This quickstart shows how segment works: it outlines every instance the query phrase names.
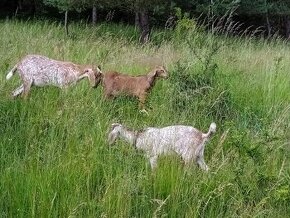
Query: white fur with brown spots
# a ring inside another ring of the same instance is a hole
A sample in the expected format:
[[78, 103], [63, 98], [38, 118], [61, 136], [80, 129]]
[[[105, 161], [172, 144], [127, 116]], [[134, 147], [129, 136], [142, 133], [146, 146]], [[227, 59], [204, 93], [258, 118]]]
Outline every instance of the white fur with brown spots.
[[13, 67], [11, 71], [7, 74], [6, 79], [9, 80], [15, 73], [17, 71], [23, 83], [16, 89], [11, 93], [15, 97], [22, 93], [25, 98], [30, 90], [31, 86], [41, 86], [52, 85], [61, 88], [65, 88], [72, 84], [74, 84], [78, 81], [86, 77], [87, 77], [92, 87], [96, 87], [100, 81], [102, 77], [102, 72], [98, 66], [95, 70], [92, 66], [86, 65], [80, 65], [69, 62], [60, 61], [51, 59], [47, 57], [39, 55], [27, 55], [18, 63]]

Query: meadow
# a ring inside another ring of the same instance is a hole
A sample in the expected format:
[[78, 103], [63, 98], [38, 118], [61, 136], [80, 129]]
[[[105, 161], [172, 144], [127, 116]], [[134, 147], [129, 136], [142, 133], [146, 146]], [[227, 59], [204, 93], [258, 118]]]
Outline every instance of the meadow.
[[[138, 33], [133, 27], [113, 24], [102, 24], [91, 26], [84, 23], [74, 23], [70, 25], [70, 35], [66, 36], [62, 26], [56, 22], [2, 20], [0, 24], [0, 211], [0, 217], [290, 217], [290, 148], [289, 143], [290, 131], [290, 45], [281, 39], [268, 40], [251, 37], [233, 37], [211, 33], [196, 27], [188, 30], [153, 30], [151, 42], [145, 45], [138, 44]], [[18, 76], [9, 81], [4, 80], [7, 73], [25, 54], [41, 54], [55, 59], [68, 60], [82, 64], [89, 63], [102, 65], [102, 71], [115, 70], [133, 75], [144, 74], [156, 65], [165, 64], [170, 76], [168, 80], [158, 80], [150, 95], [146, 104], [149, 115], [139, 112], [137, 99], [123, 96], [113, 101], [104, 99], [101, 86], [95, 89], [89, 88], [88, 81], [84, 80], [64, 91], [53, 87], [33, 88], [28, 99], [12, 99], [10, 93], [20, 84]], [[107, 136], [111, 123], [119, 122], [133, 129], [141, 129], [150, 126], [161, 127], [174, 124], [191, 125], [206, 132], [212, 120], [217, 123], [217, 132], [205, 148], [205, 160], [211, 170], [206, 174], [193, 163], [188, 169], [176, 155], [159, 158], [157, 170], [151, 171], [148, 161], [141, 153], [120, 140], [113, 146], [108, 146]]]

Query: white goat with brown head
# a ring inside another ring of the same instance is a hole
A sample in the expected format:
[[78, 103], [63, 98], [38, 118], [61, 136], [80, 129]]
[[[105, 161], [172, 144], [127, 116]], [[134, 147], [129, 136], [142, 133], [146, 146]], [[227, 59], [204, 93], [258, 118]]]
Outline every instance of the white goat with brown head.
[[144, 151], [150, 162], [151, 168], [155, 168], [157, 165], [157, 159], [159, 155], [166, 154], [174, 152], [178, 154], [183, 160], [187, 164], [191, 162], [191, 161], [195, 161], [202, 170], [208, 171], [208, 167], [204, 160], [204, 151], [205, 145], [212, 135], [216, 130], [216, 124], [212, 122], [207, 133], [203, 133], [195, 128], [191, 126], [178, 125], [170, 126], [162, 128], [155, 128], [151, 127], [147, 128], [142, 131], [133, 131], [128, 129], [121, 124], [115, 123], [111, 125], [111, 130], [109, 134], [108, 139], [110, 145], [114, 143], [118, 137], [119, 138], [123, 139], [136, 148]]
[[147, 95], [150, 91], [154, 85], [157, 78], [167, 78], [168, 74], [163, 66], [157, 66], [151, 71], [145, 75], [136, 76], [132, 76], [113, 71], [111, 71], [104, 73], [102, 85], [103, 85], [106, 98], [114, 97], [120, 94], [124, 94], [137, 97], [139, 100], [139, 107], [144, 110], [144, 105]]
[[60, 61], [51, 59], [47, 57], [39, 55], [27, 55], [18, 63], [13, 67], [11, 71], [7, 74], [6, 79], [9, 80], [17, 70], [23, 83], [18, 88], [13, 91], [12, 95], [15, 97], [22, 93], [25, 98], [28, 94], [32, 85], [39, 86], [53, 85], [61, 88], [65, 88], [74, 83], [86, 77], [88, 78], [90, 83], [92, 87], [96, 87], [100, 81], [102, 77], [102, 72], [98, 66], [95, 70], [92, 66], [86, 65], [80, 65], [69, 62]]

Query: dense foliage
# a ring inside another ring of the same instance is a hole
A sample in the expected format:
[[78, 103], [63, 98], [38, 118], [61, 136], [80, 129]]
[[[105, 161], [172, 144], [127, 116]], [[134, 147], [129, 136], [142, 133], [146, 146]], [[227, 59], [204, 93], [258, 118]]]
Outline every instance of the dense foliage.
[[[191, 17], [199, 18], [202, 17], [207, 17], [209, 22], [215, 19], [209, 18], [216, 16], [220, 18], [231, 11], [232, 15], [232, 19], [236, 22], [242, 23], [241, 28], [246, 29], [250, 28], [255, 29], [260, 28], [263, 34], [269, 36], [278, 33], [288, 38], [290, 34], [290, 1], [286, 0], [218, 0], [191, 0], [187, 1], [175, 0], [124, 0], [120, 1], [106, 0], [16, 0], [12, 1], [8, 0], [2, 0], [0, 3], [0, 15], [5, 16], [23, 15], [27, 16], [44, 15], [48, 17], [55, 16], [55, 12], [51, 7], [55, 8], [61, 12], [72, 11], [83, 14], [77, 19], [87, 19], [89, 15], [94, 24], [97, 20], [110, 20], [130, 22], [135, 21], [136, 26], [140, 27], [140, 41], [145, 42], [149, 40], [151, 26], [156, 25], [160, 27], [165, 25], [166, 21], [176, 20], [176, 8], [179, 8], [183, 13], [187, 13]], [[71, 16], [71, 19], [76, 17]]]

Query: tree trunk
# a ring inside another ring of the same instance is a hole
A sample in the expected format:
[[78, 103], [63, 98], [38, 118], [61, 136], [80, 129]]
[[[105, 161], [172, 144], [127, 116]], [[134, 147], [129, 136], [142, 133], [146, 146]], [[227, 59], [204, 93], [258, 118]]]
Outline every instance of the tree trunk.
[[21, 11], [22, 9], [22, 0], [18, 0], [18, 6]]
[[65, 27], [65, 31], [67, 36], [68, 36], [68, 12], [66, 9], [65, 14], [65, 22], [64, 20], [65, 24], [64, 22]]
[[290, 39], [290, 20], [289, 16], [286, 16], [285, 19], [285, 35], [287, 39]]
[[135, 28], [137, 28], [141, 29], [140, 24], [139, 13], [137, 12], [135, 12]]
[[96, 25], [97, 19], [97, 10], [96, 6], [93, 6], [92, 13], [92, 24], [95, 25]]
[[37, 1], [33, 0], [31, 7], [31, 15], [35, 16], [36, 14], [36, 2]]
[[267, 32], [267, 36], [270, 37], [271, 35], [271, 25], [269, 19], [268, 13], [266, 13], [266, 18]]
[[140, 13], [139, 11], [139, 23], [141, 34], [140, 39], [139, 37], [139, 42], [141, 42], [143, 44], [148, 42], [149, 41], [150, 31], [149, 20], [148, 11], [145, 9], [143, 9], [143, 11], [142, 9]]
[[17, 0], [17, 6], [15, 12], [15, 18], [18, 14], [18, 11], [21, 10], [22, 10], [22, 0]]

